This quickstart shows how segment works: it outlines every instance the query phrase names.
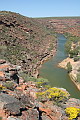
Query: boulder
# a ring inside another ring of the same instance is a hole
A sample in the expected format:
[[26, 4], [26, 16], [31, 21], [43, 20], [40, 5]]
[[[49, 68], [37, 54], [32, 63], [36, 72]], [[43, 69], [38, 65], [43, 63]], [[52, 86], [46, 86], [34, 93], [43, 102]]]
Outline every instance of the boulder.
[[[7, 114], [5, 114], [5, 111], [1, 109], [0, 110], [0, 118], [3, 118], [2, 119], [3, 120], [7, 120]], [[0, 120], [1, 120], [1, 119], [0, 119]]]
[[20, 102], [25, 108], [29, 107], [30, 108], [34, 107], [34, 101], [32, 101], [32, 99], [28, 94], [26, 95], [23, 94], [20, 98]]
[[20, 110], [21, 106], [19, 100], [15, 98], [14, 97], [7, 94], [1, 93], [0, 96], [0, 109], [3, 109], [11, 114], [15, 115], [20, 113]]
[[26, 120], [39, 120], [39, 114], [37, 110], [35, 109], [31, 109], [27, 111], [27, 113]]

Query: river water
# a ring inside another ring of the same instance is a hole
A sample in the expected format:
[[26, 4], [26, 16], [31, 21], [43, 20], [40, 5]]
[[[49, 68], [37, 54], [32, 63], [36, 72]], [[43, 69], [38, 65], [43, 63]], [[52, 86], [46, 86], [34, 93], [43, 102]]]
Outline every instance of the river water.
[[58, 40], [57, 52], [56, 52], [55, 56], [48, 61], [45, 62], [42, 66], [39, 71], [39, 74], [40, 76], [49, 80], [51, 86], [53, 87], [57, 87], [64, 88], [70, 93], [71, 97], [77, 98], [80, 99], [80, 92], [76, 87], [72, 81], [71, 81], [69, 76], [66, 70], [58, 67], [59, 66], [57, 66], [59, 62], [60, 62], [67, 57], [67, 53], [66, 55], [64, 44], [65, 46], [66, 39], [62, 34], [58, 34], [57, 36]]

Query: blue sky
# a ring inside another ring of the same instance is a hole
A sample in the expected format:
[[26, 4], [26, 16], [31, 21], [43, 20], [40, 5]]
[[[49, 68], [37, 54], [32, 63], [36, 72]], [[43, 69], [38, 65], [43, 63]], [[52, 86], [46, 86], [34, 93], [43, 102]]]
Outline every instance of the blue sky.
[[30, 17], [54, 17], [58, 16], [56, 17], [61, 16], [80, 16], [80, 0], [0, 0], [0, 11], [4, 10], [9, 11], [10, 11], [22, 14], [22, 15]]

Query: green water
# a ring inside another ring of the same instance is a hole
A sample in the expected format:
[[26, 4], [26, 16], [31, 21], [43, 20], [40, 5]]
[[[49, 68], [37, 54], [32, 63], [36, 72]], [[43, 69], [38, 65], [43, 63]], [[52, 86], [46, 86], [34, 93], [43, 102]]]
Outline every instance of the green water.
[[70, 96], [76, 98], [80, 99], [80, 92], [76, 87], [72, 81], [71, 81], [69, 76], [66, 70], [61, 68], [57, 67], [57, 64], [67, 57], [65, 50], [64, 45], [66, 41], [66, 39], [62, 34], [58, 34], [58, 43], [56, 55], [48, 61], [43, 64], [39, 71], [40, 76], [48, 79], [50, 83], [50, 85], [53, 87], [57, 87], [64, 88], [72, 95]]

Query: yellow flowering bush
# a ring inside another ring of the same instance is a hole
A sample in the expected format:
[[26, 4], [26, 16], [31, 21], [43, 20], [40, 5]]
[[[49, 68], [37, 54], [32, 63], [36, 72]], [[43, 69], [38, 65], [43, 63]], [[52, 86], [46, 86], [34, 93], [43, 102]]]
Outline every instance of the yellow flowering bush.
[[0, 85], [0, 91], [4, 90], [6, 88], [2, 85]]
[[65, 98], [68, 98], [69, 97], [69, 93], [66, 91], [62, 89], [58, 88], [57, 88], [53, 87], [55, 88], [50, 88], [45, 91], [41, 92], [39, 92], [38, 91], [37, 96], [40, 100], [41, 98], [44, 99], [56, 100], [61, 101]]
[[42, 88], [46, 89], [50, 88], [50, 85], [45, 83], [46, 82], [37, 82], [35, 83], [38, 88], [44, 87]]
[[77, 117], [80, 112], [80, 109], [75, 107], [67, 107], [69, 108], [65, 108], [67, 109], [65, 110], [68, 115], [69, 115], [69, 119], [71, 120]]
[[43, 82], [36, 82], [36, 85], [38, 88], [42, 86]]

